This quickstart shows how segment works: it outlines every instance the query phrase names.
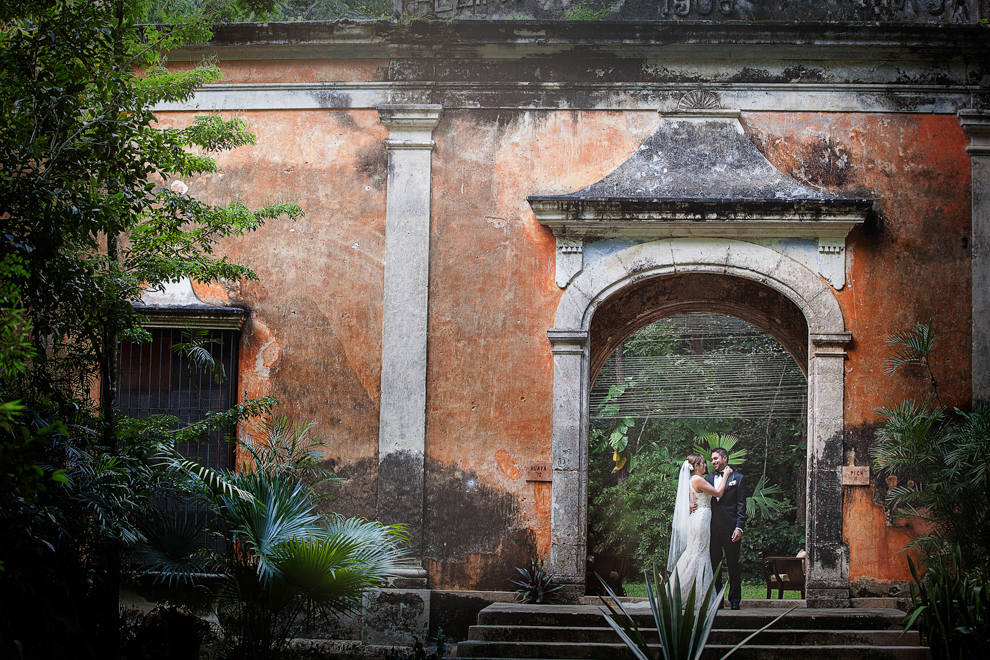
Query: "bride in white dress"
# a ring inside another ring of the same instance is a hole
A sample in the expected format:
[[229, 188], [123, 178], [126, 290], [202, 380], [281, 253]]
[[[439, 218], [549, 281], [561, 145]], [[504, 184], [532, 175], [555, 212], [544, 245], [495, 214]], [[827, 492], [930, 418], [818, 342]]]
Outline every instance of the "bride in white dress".
[[[703, 478], [708, 468], [703, 456], [692, 453], [682, 465], [679, 474], [667, 571], [675, 571], [680, 580], [682, 604], [686, 604], [692, 585], [696, 586], [696, 607], [700, 607], [700, 603], [713, 579], [713, 571], [710, 558], [711, 497], [722, 497], [731, 472], [730, 467], [721, 481], [720, 488], [716, 489]], [[691, 512], [692, 502], [698, 506]]]

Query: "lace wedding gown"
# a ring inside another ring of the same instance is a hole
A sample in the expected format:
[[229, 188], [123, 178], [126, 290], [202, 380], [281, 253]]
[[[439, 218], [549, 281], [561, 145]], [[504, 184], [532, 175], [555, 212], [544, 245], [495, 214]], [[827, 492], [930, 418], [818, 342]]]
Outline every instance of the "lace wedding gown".
[[675, 570], [680, 579], [682, 604], [686, 605], [692, 585], [696, 585], [696, 609], [700, 607], [701, 601], [713, 579], [713, 571], [710, 558], [710, 527], [712, 514], [711, 505], [711, 495], [695, 491], [697, 508], [689, 517], [687, 546], [677, 562]]

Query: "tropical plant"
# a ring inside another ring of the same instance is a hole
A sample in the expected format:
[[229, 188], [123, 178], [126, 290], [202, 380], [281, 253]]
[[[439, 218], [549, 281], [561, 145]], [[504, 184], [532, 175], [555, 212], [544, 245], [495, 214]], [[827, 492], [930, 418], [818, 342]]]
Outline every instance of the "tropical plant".
[[534, 561], [529, 568], [519, 568], [515, 569], [523, 576], [523, 581], [511, 581], [520, 588], [515, 591], [515, 598], [516, 602], [531, 604], [542, 604], [554, 602], [556, 598], [556, 593], [563, 587], [554, 582], [554, 574], [545, 572], [543, 568]]
[[904, 619], [905, 632], [914, 627], [918, 628], [922, 644], [931, 647], [932, 657], [938, 660], [960, 660], [979, 657], [990, 647], [990, 580], [984, 568], [967, 572], [963, 564], [961, 552], [958, 545], [954, 550], [931, 563], [924, 576], [920, 577], [913, 561], [908, 557], [913, 582], [910, 587], [913, 608]]
[[[267, 220], [299, 217], [301, 209], [289, 203], [251, 210], [238, 201], [216, 207], [184, 194], [180, 179], [213, 173], [218, 167], [209, 154], [254, 143], [242, 118], [199, 117], [181, 129], [160, 124], [152, 110], [156, 104], [190, 99], [199, 85], [220, 79], [219, 68], [210, 64], [177, 72], [166, 69], [166, 54], [184, 43], [210, 39], [206, 22], [178, 21], [166, 26], [140, 25], [152, 2], [141, 0], [10, 0], [0, 4], [0, 109], [4, 118], [0, 133], [0, 248], [0, 332], [16, 349], [0, 351], [0, 402], [20, 401], [24, 408], [11, 435], [22, 439], [60, 422], [72, 432], [47, 434], [47, 442], [11, 442], [16, 475], [50, 467], [32, 503], [13, 496], [0, 500], [6, 548], [41, 548], [40, 554], [19, 553], [0, 580], [0, 654], [8, 653], [13, 640], [31, 636], [27, 657], [84, 656], [117, 657], [119, 640], [118, 596], [121, 555], [131, 539], [141, 536], [133, 523], [158, 486], [168, 483], [153, 466], [141, 438], [124, 439], [116, 398], [118, 341], [147, 339], [132, 304], [149, 287], [186, 277], [199, 281], [257, 279], [251, 270], [212, 253], [218, 241], [256, 229]], [[64, 468], [67, 482], [52, 484], [49, 476]], [[80, 629], [97, 642], [90, 649], [74, 631]]]
[[[612, 471], [617, 472], [628, 465], [629, 472], [635, 467], [636, 456], [634, 451], [629, 446], [629, 431], [636, 424], [636, 420], [628, 416], [623, 416], [609, 430], [598, 426], [593, 427], [590, 431], [589, 439], [590, 451], [594, 453], [600, 453], [611, 450], [615, 466]], [[632, 378], [626, 378], [622, 384], [615, 384], [609, 387], [608, 393], [600, 406], [596, 416], [600, 418], [613, 418], [620, 412], [619, 400], [629, 387], [635, 387], [635, 383]]]
[[[612, 604], [602, 598], [610, 613], [601, 610], [609, 625], [638, 660], [698, 660], [701, 656], [711, 632], [718, 609], [717, 605], [723, 601], [725, 586], [713, 597], [715, 579], [710, 583], [700, 602], [696, 598], [697, 583], [692, 585], [686, 602], [682, 602], [680, 579], [676, 570], [665, 584], [659, 577], [654, 567], [653, 581], [644, 573], [648, 599], [656, 628], [660, 639], [660, 654], [655, 653], [633, 618], [625, 609], [618, 597], [605, 585], [611, 599], [623, 614], [621, 619]], [[766, 625], [748, 636], [722, 656], [722, 660], [726, 659], [756, 636], [769, 628], [797, 607], [789, 609]]]
[[319, 465], [320, 451], [324, 443], [311, 437], [309, 432], [315, 424], [292, 424], [285, 415], [262, 418], [255, 428], [256, 433], [247, 437], [240, 445], [249, 453], [254, 462], [246, 464], [245, 469], [249, 471], [256, 469], [270, 474], [287, 475], [299, 480], [305, 480], [313, 487], [323, 483], [340, 481], [332, 474]]
[[221, 383], [227, 378], [222, 361], [211, 353], [209, 346], [213, 344], [222, 345], [222, 340], [218, 337], [209, 338], [207, 330], [200, 328], [192, 328], [182, 332], [185, 342], [177, 342], [172, 345], [173, 352], [188, 359], [188, 366], [190, 370], [194, 368], [212, 373], [216, 382]]
[[929, 380], [932, 394], [941, 408], [941, 403], [938, 399], [937, 380], [932, 369], [930, 357], [940, 333], [932, 320], [927, 323], [916, 323], [911, 330], [889, 336], [885, 344], [892, 349], [891, 355], [884, 361], [884, 373], [891, 376], [898, 370], [907, 366], [919, 366], [924, 369]]
[[[887, 418], [879, 430], [871, 454], [878, 477], [891, 485], [886, 493], [885, 501], [893, 515], [917, 517], [927, 522], [927, 531], [911, 541], [907, 547], [921, 549], [931, 558], [950, 553], [956, 546], [960, 547], [962, 562], [967, 567], [984, 566], [990, 557], [990, 541], [984, 532], [990, 522], [990, 405], [969, 413], [957, 410], [949, 413], [938, 403], [937, 381], [928, 366], [925, 372], [930, 384], [930, 390], [922, 401], [904, 401], [899, 404], [880, 408], [877, 412]], [[890, 363], [895, 369], [911, 364], [930, 365], [930, 353], [936, 346], [937, 333], [926, 324], [918, 324], [911, 332], [893, 336], [890, 343], [898, 347]]]
[[612, 590], [605, 584], [609, 596], [622, 613], [622, 618], [610, 602], [602, 598], [609, 612], [600, 608], [608, 624], [618, 635], [638, 660], [653, 660], [658, 657], [667, 660], [698, 660], [709, 636], [726, 587], [714, 595], [715, 581], [710, 582], [704, 594], [698, 600], [697, 583], [692, 584], [686, 603], [682, 601], [680, 577], [675, 569], [670, 580], [662, 583], [654, 567], [653, 581], [644, 573], [647, 590], [647, 595], [660, 641], [660, 654], [655, 653], [635, 621]]
[[217, 617], [224, 632], [225, 654], [228, 658], [268, 659], [282, 657], [288, 644], [307, 619], [316, 616], [324, 618], [359, 609], [364, 595], [381, 586], [406, 561], [405, 532], [401, 527], [336, 516], [322, 517], [316, 510], [316, 499], [302, 483], [260, 473], [230, 476], [236, 485], [252, 495], [252, 500], [220, 496], [218, 502], [226, 544], [222, 562], [225, 577], [218, 594]]
[[197, 493], [217, 515], [214, 532], [223, 539], [219, 549], [210, 550], [195, 541], [200, 531], [192, 526], [182, 530], [174, 523], [153, 534], [146, 531], [138, 559], [144, 559], [143, 569], [162, 581], [200, 583], [207, 568], [224, 576], [217, 592], [217, 619], [224, 633], [224, 653], [227, 658], [273, 659], [284, 656], [289, 642], [307, 621], [315, 616], [326, 617], [358, 609], [364, 597], [407, 563], [406, 534], [402, 527], [321, 514], [317, 509], [318, 496], [310, 485], [335, 478], [316, 464], [313, 449], [318, 443], [303, 440], [312, 425], [294, 426], [283, 416], [266, 425], [270, 447], [253, 440], [247, 444], [255, 460], [239, 473], [214, 470], [184, 458], [163, 458], [172, 470], [184, 473], [189, 490]]
[[728, 465], [733, 466], [744, 464], [748, 451], [744, 449], [733, 449], [740, 440], [736, 436], [729, 434], [720, 434], [716, 432], [709, 432], [702, 436], [695, 436], [693, 451], [705, 457], [709, 473], [713, 468], [711, 461], [711, 453], [717, 448], [725, 449], [728, 454]]

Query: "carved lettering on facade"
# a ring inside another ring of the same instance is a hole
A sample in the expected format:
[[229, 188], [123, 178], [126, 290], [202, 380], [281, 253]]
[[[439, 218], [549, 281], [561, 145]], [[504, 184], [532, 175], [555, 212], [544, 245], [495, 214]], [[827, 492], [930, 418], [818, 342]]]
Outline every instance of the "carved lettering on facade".
[[[669, 17], [672, 15], [683, 16], [687, 16], [692, 13], [692, 0], [663, 0], [658, 6], [658, 12], [661, 17]], [[707, 16], [711, 13], [715, 5], [715, 0], [694, 0], [693, 5], [694, 13], [701, 16]], [[719, 11], [722, 15], [729, 15], [735, 10], [735, 0], [718, 0], [717, 4]]]
[[868, 486], [870, 483], [870, 470], [869, 466], [843, 466], [842, 484], [845, 486]]
[[552, 482], [552, 472], [550, 463], [541, 461], [530, 464], [527, 470], [527, 481], [532, 482]]

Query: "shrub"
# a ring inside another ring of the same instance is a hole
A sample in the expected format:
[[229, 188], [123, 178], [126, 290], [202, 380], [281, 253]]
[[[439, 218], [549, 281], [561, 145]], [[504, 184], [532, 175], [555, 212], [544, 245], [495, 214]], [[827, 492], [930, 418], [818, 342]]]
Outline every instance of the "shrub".
[[951, 660], [981, 657], [990, 645], [990, 578], [980, 570], [964, 571], [961, 550], [957, 547], [952, 553], [932, 563], [921, 579], [912, 560], [908, 559], [914, 582], [911, 586], [912, 610], [905, 619], [905, 632], [914, 625], [919, 631], [922, 644], [929, 646], [934, 660]]

